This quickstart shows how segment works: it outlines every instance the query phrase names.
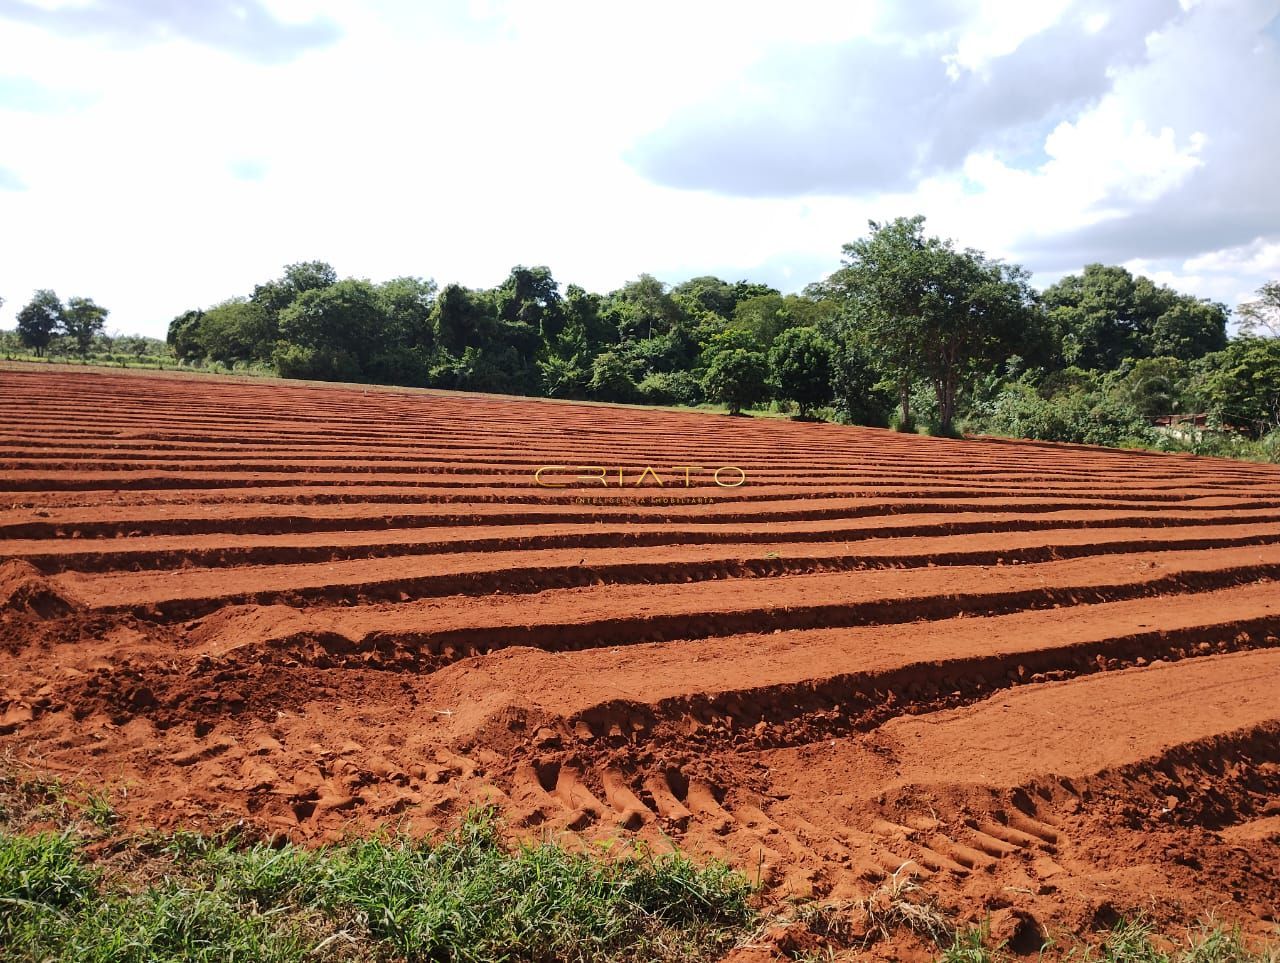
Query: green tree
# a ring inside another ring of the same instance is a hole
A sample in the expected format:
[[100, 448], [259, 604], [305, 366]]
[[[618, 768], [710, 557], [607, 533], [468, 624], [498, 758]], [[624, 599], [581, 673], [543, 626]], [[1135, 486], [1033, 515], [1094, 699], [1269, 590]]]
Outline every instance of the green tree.
[[265, 308], [273, 318], [303, 292], [325, 288], [337, 282], [337, 274], [333, 267], [324, 261], [306, 261], [286, 265], [281, 278], [255, 286], [250, 299]]
[[72, 297], [66, 305], [63, 320], [63, 327], [83, 359], [87, 357], [93, 344], [94, 338], [103, 331], [109, 311], [88, 298]]
[[1226, 345], [1227, 312], [1224, 305], [1181, 295], [1176, 302], [1156, 319], [1145, 341], [1144, 349], [1154, 357], [1170, 357], [1190, 361], [1209, 353], [1222, 350]]
[[941, 255], [943, 279], [929, 300], [924, 329], [924, 373], [933, 385], [938, 405], [939, 428], [945, 433], [952, 431], [960, 391], [981, 371], [1023, 353], [1041, 322], [1029, 283], [1029, 273], [1021, 267], [996, 262], [975, 251], [947, 252]]
[[923, 280], [929, 276], [932, 248], [941, 242], [924, 238], [922, 215], [883, 224], [870, 221], [871, 236], [844, 246], [844, 265], [827, 280], [825, 290], [844, 305], [846, 333], [875, 346], [877, 365], [894, 386], [904, 426], [912, 423], [910, 391], [923, 366], [922, 335], [927, 287]]
[[671, 296], [689, 312], [706, 312], [727, 319], [732, 317], [738, 300], [738, 294], [735, 286], [715, 276], [698, 276], [676, 285], [671, 290]]
[[1141, 358], [1123, 378], [1131, 403], [1148, 418], [1185, 411], [1184, 397], [1188, 372], [1188, 365], [1178, 357]]
[[568, 357], [553, 355], [538, 361], [541, 388], [544, 396], [554, 398], [578, 398], [583, 397], [592, 372], [583, 366], [581, 355], [576, 353]]
[[355, 380], [364, 376], [367, 362], [386, 335], [386, 315], [377, 290], [368, 280], [346, 279], [328, 286], [303, 291], [279, 316], [279, 332], [283, 350], [279, 356], [295, 368], [308, 367], [312, 370], [307, 376], [324, 380], [345, 379]]
[[703, 367], [709, 364], [715, 355], [721, 352], [737, 348], [753, 352], [762, 352], [762, 344], [751, 331], [745, 328], [733, 326], [726, 326], [715, 333], [702, 344], [702, 363]]
[[32, 299], [17, 314], [17, 332], [24, 346], [34, 349], [37, 356], [43, 356], [53, 340], [63, 329], [65, 309], [61, 301], [53, 291], [48, 289], [37, 290]]
[[860, 332], [846, 322], [837, 322], [833, 327], [832, 387], [835, 402], [845, 420], [849, 423], [876, 426], [885, 426], [897, 399], [894, 382], [883, 379], [872, 350], [866, 345]]
[[1134, 277], [1125, 268], [1094, 263], [1086, 266], [1082, 274], [1066, 276], [1043, 292], [1043, 302], [1062, 340], [1064, 361], [1084, 369], [1109, 370], [1117, 367], [1124, 358], [1135, 356], [1139, 330], [1137, 299]]
[[376, 286], [376, 299], [381, 310], [380, 335], [360, 359], [364, 377], [379, 383], [418, 386], [430, 384], [430, 372], [434, 358], [435, 333], [432, 318], [436, 287], [433, 281], [415, 277], [399, 277]]
[[1226, 308], [1222, 305], [1181, 294], [1142, 276], [1134, 276], [1123, 267], [1089, 264], [1080, 275], [1068, 275], [1044, 291], [1042, 299], [1061, 344], [1063, 362], [1092, 370], [1115, 370], [1126, 359], [1167, 356], [1189, 361], [1212, 351], [1221, 350], [1226, 344]]
[[825, 302], [806, 296], [791, 294], [785, 296], [773, 291], [740, 300], [737, 304], [733, 314], [733, 326], [749, 331], [766, 351], [781, 333], [791, 328], [827, 323], [838, 313], [838, 306], [833, 302]]
[[1025, 270], [989, 260], [977, 250], [956, 251], [950, 241], [924, 236], [922, 216], [882, 224], [870, 221], [870, 236], [844, 246], [845, 265], [828, 280], [827, 289], [845, 301], [846, 317], [865, 345], [873, 345], [881, 368], [897, 389], [903, 424], [911, 424], [911, 389], [916, 380], [928, 380], [936, 393], [939, 425], [944, 432], [951, 431], [960, 391], [978, 368], [1019, 353], [1038, 322]]
[[[187, 312], [196, 316], [188, 329], [178, 334], [179, 341], [185, 346], [189, 340], [197, 349], [195, 356], [229, 364], [237, 361], [262, 360], [269, 358], [274, 347], [276, 328], [268, 310], [260, 303], [242, 297], [229, 299], [202, 312]], [[174, 341], [175, 351], [179, 349], [179, 343]]]
[[834, 346], [816, 327], [800, 327], [786, 330], [778, 336], [769, 352], [770, 371], [776, 395], [796, 401], [801, 417], [807, 417], [813, 407], [829, 402], [832, 397], [832, 386]]
[[457, 284], [449, 284], [442, 289], [433, 307], [432, 319], [436, 341], [445, 351], [458, 356], [468, 347], [481, 348], [496, 340], [497, 327], [496, 310], [491, 297], [487, 292], [472, 290]]
[[726, 404], [732, 414], [739, 414], [743, 408], [762, 400], [767, 396], [767, 359], [763, 353], [742, 348], [731, 348], [717, 352], [712, 356], [702, 380], [703, 391], [709, 401]]
[[611, 293], [604, 299], [601, 309], [605, 320], [617, 330], [622, 339], [645, 339], [667, 333], [683, 315], [680, 306], [667, 290], [665, 285], [649, 274], [641, 274], [638, 279]]
[[545, 341], [553, 341], [565, 327], [565, 317], [559, 287], [549, 268], [542, 266], [530, 268], [516, 265], [495, 292], [495, 304], [500, 320], [510, 323], [523, 323], [536, 332]]
[[766, 348], [770, 347], [776, 337], [790, 326], [791, 320], [787, 307], [787, 300], [780, 293], [769, 293], [742, 300], [737, 303], [732, 318], [734, 328], [749, 333], [756, 343]]
[[593, 397], [600, 400], [624, 402], [634, 401], [636, 394], [636, 384], [633, 366], [620, 351], [604, 351], [596, 357], [592, 363], [591, 376], [588, 387]]
[[430, 349], [434, 343], [434, 329], [431, 316], [437, 289], [435, 281], [414, 277], [398, 277], [376, 286], [376, 296], [384, 316], [387, 347], [421, 348]]
[[178, 361], [183, 362], [193, 361], [203, 357], [204, 351], [199, 338], [201, 322], [205, 312], [197, 309], [187, 311], [173, 318], [168, 326], [166, 342], [173, 350]]
[[565, 316], [565, 327], [561, 337], [572, 339], [575, 349], [595, 352], [605, 345], [616, 344], [618, 340], [618, 329], [604, 317], [601, 310], [602, 299], [600, 295], [588, 292], [578, 285], [569, 284], [562, 303]]
[[1204, 400], [1209, 410], [1224, 423], [1248, 427], [1254, 434], [1260, 436], [1280, 427], [1280, 339], [1248, 337], [1232, 340], [1223, 351], [1208, 355], [1197, 362], [1193, 389], [1197, 396]]

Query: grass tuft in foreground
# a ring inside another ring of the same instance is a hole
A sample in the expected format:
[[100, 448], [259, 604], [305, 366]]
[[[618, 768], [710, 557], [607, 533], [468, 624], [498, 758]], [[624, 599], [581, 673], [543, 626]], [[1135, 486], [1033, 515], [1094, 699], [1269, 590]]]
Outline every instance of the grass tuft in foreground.
[[505, 847], [491, 813], [473, 813], [459, 830], [433, 843], [392, 836], [315, 850], [213, 841], [190, 833], [134, 842], [133, 871], [124, 875], [90, 865], [72, 832], [17, 835], [0, 831], [0, 959], [23, 961], [300, 961], [304, 960], [525, 961], [693, 960], [715, 958], [754, 920], [747, 880], [722, 866], [700, 867], [680, 855], [655, 856], [641, 850], [612, 860], [572, 853], [552, 844], [515, 848]]

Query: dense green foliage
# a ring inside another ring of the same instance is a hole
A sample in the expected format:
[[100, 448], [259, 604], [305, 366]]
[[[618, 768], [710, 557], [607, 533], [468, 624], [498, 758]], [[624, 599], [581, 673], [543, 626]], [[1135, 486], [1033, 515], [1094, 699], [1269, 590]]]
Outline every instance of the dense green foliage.
[[961, 390], [979, 370], [1026, 350], [1042, 334], [1024, 270], [988, 260], [979, 251], [957, 251], [949, 241], [923, 235], [924, 218], [916, 216], [884, 224], [871, 223], [870, 236], [845, 246], [846, 264], [827, 281], [827, 289], [842, 303], [855, 335], [876, 349], [872, 356], [896, 389], [903, 423], [911, 423], [911, 385], [924, 379], [935, 392], [938, 427], [944, 432], [951, 431]]
[[701, 383], [709, 401], [726, 404], [731, 414], [738, 414], [744, 408], [763, 399], [766, 392], [767, 363], [764, 354], [741, 347], [726, 347], [712, 353]]
[[828, 403], [833, 395], [835, 346], [817, 327], [807, 326], [784, 330], [775, 339], [769, 355], [769, 364], [773, 377], [773, 389], [778, 396], [796, 402], [801, 417], [807, 417], [813, 407]]
[[1226, 346], [1226, 309], [1221, 305], [1178, 294], [1143, 277], [1135, 278], [1124, 268], [1091, 263], [1080, 275], [1070, 275], [1043, 292], [1043, 302], [1064, 363], [1095, 370], [1112, 370], [1127, 359], [1166, 356], [1189, 361]]
[[[770, 403], [780, 412], [946, 434], [971, 432], [1269, 457], [1280, 422], [1280, 340], [1280, 283], [1270, 283], [1240, 309], [1240, 334], [1229, 340], [1225, 306], [1186, 295], [1116, 266], [1091, 264], [1037, 294], [1024, 270], [927, 234], [921, 217], [871, 224], [867, 236], [845, 245], [842, 267], [796, 295], [751, 282], [699, 276], [670, 287], [647, 273], [606, 295], [558, 284], [547, 267], [517, 266], [494, 288], [477, 289], [406, 276], [379, 283], [340, 276], [326, 262], [298, 262], [246, 295], [183, 313], [170, 322], [167, 347], [178, 364], [222, 370], [272, 371], [284, 377], [391, 384], [642, 404], [726, 406], [733, 413]], [[74, 353], [83, 358], [164, 363], [155, 343], [102, 335], [106, 311], [84, 297], [63, 304], [54, 292], [42, 289], [18, 313], [18, 330], [7, 338], [39, 356]], [[1190, 414], [1205, 415], [1189, 426], [1156, 424]]]
[[36, 292], [31, 301], [18, 312], [16, 332], [24, 344], [32, 348], [38, 356], [43, 355], [62, 327], [65, 310], [60, 300], [52, 290], [43, 289]]

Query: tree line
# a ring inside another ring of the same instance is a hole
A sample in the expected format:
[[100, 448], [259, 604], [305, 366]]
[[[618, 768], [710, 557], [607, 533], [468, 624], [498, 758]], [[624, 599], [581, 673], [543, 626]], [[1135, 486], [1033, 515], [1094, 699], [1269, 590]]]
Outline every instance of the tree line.
[[[1280, 317], [1280, 284], [1269, 284], [1240, 313], [1241, 336], [1229, 339], [1226, 306], [1172, 290], [1118, 266], [1092, 264], [1039, 292], [1031, 287], [1027, 270], [927, 233], [922, 217], [870, 223], [867, 235], [845, 246], [841, 268], [795, 295], [761, 284], [702, 276], [669, 286], [646, 274], [605, 295], [557, 282], [547, 267], [516, 266], [496, 288], [480, 289], [406, 276], [379, 283], [339, 276], [327, 262], [299, 262], [248, 294], [179, 315], [170, 323], [167, 342], [181, 364], [267, 365], [281, 376], [648, 404], [723, 404], [733, 413], [761, 405], [850, 422], [950, 434], [965, 430], [1108, 444], [1151, 441], [1153, 416], [1197, 411], [1256, 439], [1280, 427], [1280, 339], [1265, 337]], [[63, 306], [52, 291], [40, 291], [18, 315], [18, 335], [39, 354], [60, 334], [86, 348], [108, 314], [89, 299], [73, 298]]]

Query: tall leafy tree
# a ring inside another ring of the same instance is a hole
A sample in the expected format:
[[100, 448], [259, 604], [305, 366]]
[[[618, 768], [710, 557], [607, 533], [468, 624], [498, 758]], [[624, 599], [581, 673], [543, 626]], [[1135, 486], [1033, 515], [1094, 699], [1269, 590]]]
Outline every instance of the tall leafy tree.
[[1223, 422], [1244, 427], [1259, 435], [1280, 428], [1280, 338], [1246, 337], [1232, 340], [1224, 350], [1207, 356], [1196, 363], [1197, 375], [1192, 389]]
[[442, 289], [433, 307], [432, 318], [436, 342], [447, 352], [460, 356], [466, 348], [471, 347], [478, 349], [493, 341], [497, 330], [496, 311], [490, 295], [486, 292], [472, 290], [457, 284], [449, 284]]
[[194, 361], [205, 355], [200, 339], [200, 325], [205, 313], [202, 309], [193, 309], [185, 312], [172, 319], [168, 327], [166, 341], [179, 361]]
[[838, 311], [838, 306], [833, 302], [824, 302], [810, 297], [792, 294], [782, 295], [775, 291], [742, 299], [737, 303], [733, 315], [733, 325], [751, 332], [761, 346], [767, 349], [781, 333], [791, 328], [809, 326], [829, 321]]
[[82, 358], [88, 355], [95, 337], [103, 331], [109, 311], [97, 304], [91, 298], [73, 297], [67, 302], [62, 325]]
[[1117, 367], [1124, 358], [1136, 356], [1141, 329], [1138, 296], [1134, 277], [1125, 268], [1094, 263], [1086, 266], [1081, 275], [1068, 275], [1043, 292], [1043, 302], [1061, 338], [1063, 358], [1066, 363], [1088, 370], [1107, 370]]
[[1172, 357], [1186, 362], [1227, 347], [1227, 313], [1224, 305], [1217, 303], [1180, 295], [1174, 304], [1156, 318], [1145, 340], [1144, 348], [1152, 357]]
[[428, 349], [433, 345], [435, 334], [431, 316], [437, 290], [435, 281], [414, 277], [398, 277], [376, 286], [376, 295], [385, 317], [387, 348]]
[[738, 293], [735, 286], [715, 276], [698, 276], [676, 285], [671, 290], [671, 295], [678, 303], [687, 306], [686, 310], [711, 313], [726, 319], [731, 318], [738, 301]]
[[505, 322], [525, 324], [546, 341], [552, 340], [560, 334], [565, 324], [565, 317], [558, 285], [549, 268], [543, 266], [533, 267], [515, 266], [495, 292], [495, 305], [500, 319]]
[[22, 343], [35, 351], [37, 356], [43, 356], [56, 335], [60, 333], [64, 325], [65, 308], [55, 292], [49, 289], [37, 290], [30, 301], [17, 314], [17, 332]]
[[278, 313], [286, 307], [299, 295], [306, 291], [322, 289], [338, 282], [337, 273], [331, 265], [323, 261], [305, 261], [286, 265], [280, 278], [255, 286], [251, 298], [271, 312]]
[[683, 312], [664, 284], [649, 274], [642, 274], [638, 279], [609, 294], [602, 304], [602, 311], [608, 322], [616, 328], [623, 339], [651, 338], [668, 332], [681, 317]]
[[578, 285], [569, 284], [562, 302], [566, 320], [562, 337], [570, 338], [575, 350], [597, 351], [605, 345], [616, 344], [618, 340], [618, 329], [602, 315], [602, 295], [588, 292]]
[[1166, 356], [1189, 361], [1226, 346], [1226, 310], [1223, 305], [1184, 295], [1142, 276], [1135, 276], [1121, 266], [1087, 265], [1081, 274], [1066, 276], [1043, 292], [1042, 300], [1061, 343], [1062, 362], [1085, 369], [1114, 370], [1127, 359]]
[[195, 348], [196, 356], [224, 363], [264, 359], [269, 358], [275, 345], [276, 325], [267, 309], [259, 302], [240, 297], [230, 299], [201, 312], [190, 312], [175, 320], [174, 324], [191, 314], [195, 316], [188, 330], [178, 332], [174, 346], [176, 351], [190, 342]]
[[981, 368], [990, 367], [1021, 353], [1039, 322], [1027, 270], [989, 260], [977, 250], [955, 252], [946, 247], [938, 253], [940, 282], [927, 301], [928, 309], [924, 331], [924, 372], [936, 391], [939, 426], [943, 432], [951, 432], [956, 414], [959, 394]]
[[368, 280], [346, 279], [328, 286], [304, 291], [279, 316], [279, 330], [284, 349], [280, 355], [297, 368], [310, 368], [310, 377], [328, 380], [362, 378], [369, 358], [385, 335], [386, 316], [376, 288]]
[[795, 401], [801, 417], [807, 417], [814, 406], [824, 404], [832, 399], [834, 346], [816, 327], [800, 327], [783, 331], [773, 343], [769, 353], [770, 371], [776, 394]]
[[956, 251], [950, 241], [924, 235], [922, 216], [871, 224], [870, 236], [845, 245], [845, 266], [828, 280], [831, 291], [844, 297], [849, 318], [867, 344], [874, 346], [884, 371], [896, 386], [904, 424], [911, 421], [910, 395], [914, 382], [927, 379], [936, 393], [940, 429], [950, 431], [955, 417], [959, 392], [976, 367], [1015, 355], [1036, 323], [1033, 298], [1024, 269], [991, 261], [975, 250]]
[[255, 286], [249, 300], [264, 309], [269, 332], [265, 342], [274, 343], [281, 313], [301, 295], [309, 291], [322, 290], [338, 282], [337, 273], [331, 265], [323, 261], [304, 261], [286, 265], [280, 278]]
[[731, 414], [739, 414], [743, 408], [762, 400], [767, 396], [767, 359], [763, 353], [736, 347], [716, 352], [712, 357], [702, 380], [702, 386], [708, 400], [728, 405]]
[[870, 235], [844, 246], [844, 265], [827, 280], [826, 292], [843, 303], [849, 330], [877, 347], [877, 363], [896, 391], [903, 424], [912, 424], [911, 387], [921, 374], [923, 363], [923, 327], [932, 257], [939, 241], [924, 237], [922, 215], [886, 223], [869, 222]]

